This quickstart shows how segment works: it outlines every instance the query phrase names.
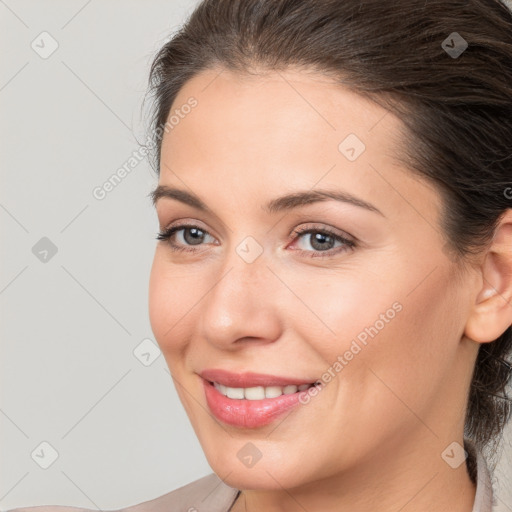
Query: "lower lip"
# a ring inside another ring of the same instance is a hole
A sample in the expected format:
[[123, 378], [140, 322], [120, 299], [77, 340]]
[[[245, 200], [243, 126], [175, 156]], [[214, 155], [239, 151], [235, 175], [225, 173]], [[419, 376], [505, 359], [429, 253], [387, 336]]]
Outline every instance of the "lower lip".
[[306, 395], [307, 391], [298, 392], [273, 398], [258, 400], [236, 399], [230, 399], [222, 394], [209, 382], [203, 379], [203, 382], [208, 406], [216, 418], [227, 424], [238, 427], [249, 428], [255, 428], [267, 425], [287, 411], [296, 406], [300, 403], [299, 399], [302, 392]]

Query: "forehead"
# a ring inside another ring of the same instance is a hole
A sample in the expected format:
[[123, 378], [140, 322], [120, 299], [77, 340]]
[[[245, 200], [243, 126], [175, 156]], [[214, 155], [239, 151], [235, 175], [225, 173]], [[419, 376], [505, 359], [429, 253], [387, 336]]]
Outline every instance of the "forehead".
[[[197, 99], [199, 105], [194, 111], [194, 116], [204, 122], [222, 124], [227, 128], [227, 123], [235, 118], [240, 126], [249, 124], [266, 126], [268, 130], [286, 121], [291, 129], [299, 127], [306, 122], [323, 131], [342, 131], [346, 129], [369, 131], [386, 117], [386, 123], [388, 129], [400, 124], [399, 118], [375, 103], [328, 77], [312, 71], [292, 68], [280, 71], [267, 71], [256, 74], [238, 73], [220, 68], [215, 68], [202, 71], [184, 84], [174, 101], [170, 115], [193, 97]], [[213, 118], [214, 113], [219, 115]]]
[[174, 102], [169, 115], [174, 115], [193, 98], [197, 104], [193, 109], [184, 109], [171, 130], [163, 135], [160, 182], [178, 185], [185, 176], [196, 189], [207, 181], [209, 188], [228, 184], [241, 195], [247, 189], [260, 190], [260, 197], [266, 191], [273, 196], [277, 190], [319, 186], [343, 186], [348, 190], [386, 209], [410, 214], [411, 203], [417, 204], [417, 210], [430, 209], [437, 204], [437, 193], [429, 183], [421, 181], [393, 157], [402, 139], [402, 123], [394, 114], [359, 94], [334, 82], [331, 78], [303, 70], [272, 71], [253, 75], [239, 74], [223, 69], [210, 69], [202, 72], [184, 84]]
[[[241, 74], [223, 69], [210, 69], [200, 73], [184, 84], [173, 104], [168, 119], [173, 121], [162, 142], [162, 154], [164, 160], [178, 158], [186, 152], [179, 150], [195, 146], [197, 156], [207, 153], [221, 163], [222, 156], [233, 159], [243, 155], [245, 161], [256, 158], [261, 161], [267, 155], [277, 158], [284, 155], [295, 156], [296, 160], [314, 158], [332, 162], [340, 157], [340, 151], [346, 150], [346, 168], [357, 166], [348, 164], [364, 151], [375, 149], [392, 160], [395, 142], [399, 140], [400, 120], [377, 104], [319, 74], [304, 70], [268, 71], [262, 74]], [[192, 110], [187, 106], [192, 100], [196, 103]], [[189, 152], [186, 159], [194, 158]]]

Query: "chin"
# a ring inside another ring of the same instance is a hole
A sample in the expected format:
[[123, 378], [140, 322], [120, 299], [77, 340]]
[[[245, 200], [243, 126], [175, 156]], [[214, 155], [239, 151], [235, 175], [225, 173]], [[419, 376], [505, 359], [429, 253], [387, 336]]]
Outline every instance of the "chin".
[[228, 485], [239, 490], [269, 490], [282, 491], [283, 488], [290, 489], [304, 484], [304, 481], [295, 477], [290, 479], [291, 469], [284, 469], [278, 470], [270, 464], [268, 468], [263, 466], [258, 469], [254, 468], [249, 469], [241, 468], [230, 468], [224, 467], [219, 468], [220, 473], [214, 469], [215, 473]]
[[[259, 460], [250, 467], [246, 466], [238, 454], [246, 445], [250, 445], [251, 441], [239, 443], [231, 441], [231, 449], [222, 450], [218, 444], [212, 450], [204, 451], [211, 469], [228, 485], [239, 490], [279, 490], [296, 487], [307, 483], [309, 476], [296, 469], [305, 464], [300, 459], [296, 461], [287, 459], [286, 454], [274, 449], [268, 457], [263, 454]], [[292, 446], [288, 451], [293, 453]], [[268, 444], [266, 450], [270, 451]], [[242, 445], [242, 449], [237, 446]]]

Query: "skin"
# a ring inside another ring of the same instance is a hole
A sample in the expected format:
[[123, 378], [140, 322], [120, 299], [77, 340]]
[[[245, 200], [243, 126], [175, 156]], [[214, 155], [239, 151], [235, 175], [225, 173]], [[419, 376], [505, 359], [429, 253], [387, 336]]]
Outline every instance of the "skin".
[[[393, 143], [399, 139], [401, 121], [375, 104], [317, 74], [291, 69], [248, 76], [217, 69], [205, 71], [184, 84], [171, 111], [195, 97], [199, 104], [163, 137], [159, 184], [194, 192], [211, 210], [209, 214], [175, 199], [161, 198], [155, 203], [161, 229], [187, 221], [206, 231], [202, 244], [194, 245], [189, 231], [178, 231], [173, 241], [196, 252], [172, 252], [168, 240], [157, 243], [150, 280], [149, 312], [152, 329], [164, 355], [180, 397], [211, 467], [230, 486], [243, 490], [232, 511], [293, 511], [359, 510], [471, 512], [476, 492], [463, 464], [453, 470], [440, 455], [453, 441], [462, 445], [467, 392], [479, 345], [496, 339], [512, 322], [512, 257], [505, 252], [512, 243], [512, 209], [503, 217], [492, 245], [462, 278], [444, 249], [440, 225], [441, 200], [436, 188], [416, 177], [393, 159]], [[206, 368], [221, 368], [236, 372], [248, 371], [317, 380], [348, 350], [354, 338], [398, 302], [403, 307], [307, 405], [302, 405], [269, 426], [245, 430], [220, 423], [209, 412], [199, 372]], [[383, 215], [331, 199], [269, 215], [261, 205], [288, 192], [319, 189], [342, 189], [374, 205]], [[354, 249], [333, 241], [320, 250], [309, 235], [292, 235], [296, 227], [329, 228], [356, 241]], [[352, 132], [367, 146], [355, 161], [349, 161], [337, 147]], [[248, 235], [254, 238], [264, 252], [249, 264], [235, 250]], [[263, 455], [252, 468], [243, 465], [236, 453], [250, 441]]]

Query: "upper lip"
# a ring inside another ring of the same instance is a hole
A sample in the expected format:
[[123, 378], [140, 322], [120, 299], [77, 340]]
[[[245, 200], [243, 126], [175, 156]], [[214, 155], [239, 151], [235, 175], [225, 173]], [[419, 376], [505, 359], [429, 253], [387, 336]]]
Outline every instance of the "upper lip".
[[238, 388], [244, 388], [261, 386], [265, 387], [274, 386], [298, 385], [307, 384], [313, 384], [316, 380], [308, 380], [291, 377], [286, 377], [267, 374], [260, 374], [251, 372], [235, 373], [221, 369], [207, 369], [199, 373], [202, 378], [210, 382], [215, 382], [229, 387]]

